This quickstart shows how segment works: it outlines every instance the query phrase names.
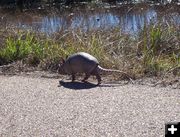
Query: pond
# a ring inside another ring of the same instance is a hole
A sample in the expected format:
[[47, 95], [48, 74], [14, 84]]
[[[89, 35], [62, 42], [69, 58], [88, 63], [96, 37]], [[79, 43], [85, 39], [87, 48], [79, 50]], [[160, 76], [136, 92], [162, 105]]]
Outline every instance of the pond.
[[117, 28], [121, 30], [126, 33], [135, 34], [144, 27], [144, 24], [151, 24], [149, 23], [155, 24], [161, 21], [167, 23], [172, 23], [176, 25], [180, 25], [180, 21], [179, 6], [174, 6], [177, 8], [170, 6], [146, 5], [142, 5], [138, 6], [130, 5], [111, 6], [107, 5], [109, 6], [99, 7], [82, 6], [71, 8], [59, 8], [61, 9], [53, 8], [48, 8], [44, 9], [40, 7], [35, 10], [25, 10], [21, 13], [18, 9], [10, 12], [1, 9], [0, 17], [0, 23], [1, 27], [6, 28], [10, 27], [22, 29], [29, 29], [34, 31], [43, 32], [49, 35], [57, 32], [71, 30], [81, 29], [81, 31], [86, 31], [106, 29]]

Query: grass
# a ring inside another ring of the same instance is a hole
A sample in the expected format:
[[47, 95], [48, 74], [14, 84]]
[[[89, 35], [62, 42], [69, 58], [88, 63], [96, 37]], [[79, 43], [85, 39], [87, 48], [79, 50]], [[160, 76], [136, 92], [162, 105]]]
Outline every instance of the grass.
[[166, 72], [171, 69], [174, 68], [180, 67], [180, 58], [179, 54], [180, 54], [179, 34], [178, 30], [175, 30], [175, 28], [164, 26], [162, 24], [162, 26], [158, 24], [157, 26], [153, 25], [148, 28], [145, 27], [143, 31], [143, 40], [142, 44], [143, 50], [142, 48], [143, 60], [143, 66], [145, 70], [145, 71], [150, 72], [156, 75], [157, 75], [158, 72]]
[[[115, 28], [110, 30], [99, 30], [95, 31], [83, 32], [81, 30], [71, 31], [64, 33], [59, 33], [52, 36], [48, 37], [44, 35], [26, 31], [19, 31], [13, 30], [15, 33], [5, 37], [0, 50], [0, 65], [11, 63], [16, 61], [21, 60], [26, 64], [42, 68], [47, 70], [51, 69], [56, 69], [60, 61], [61, 57], [65, 58], [65, 57], [77, 52], [82, 51], [87, 52], [95, 56], [100, 62], [103, 67], [109, 68], [113, 68], [123, 70], [138, 77], [148, 75], [160, 75], [165, 74], [171, 72], [180, 68], [180, 46], [179, 42], [180, 38], [179, 33], [180, 32], [178, 27], [172, 25], [168, 25], [164, 26], [164, 24], [152, 25], [146, 25], [140, 33], [135, 37], [122, 33], [119, 28]], [[179, 71], [175, 75], [180, 75]]]

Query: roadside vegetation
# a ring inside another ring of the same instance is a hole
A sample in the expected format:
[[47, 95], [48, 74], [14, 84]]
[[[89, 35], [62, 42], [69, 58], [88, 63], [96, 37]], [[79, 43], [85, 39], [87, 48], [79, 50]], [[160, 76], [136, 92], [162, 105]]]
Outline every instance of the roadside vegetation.
[[123, 70], [138, 77], [149, 75], [161, 75], [166, 74], [172, 72], [176, 75], [180, 75], [180, 41], [180, 33], [179, 27], [170, 24], [166, 25], [160, 23], [155, 25], [145, 25], [143, 29], [135, 37], [127, 34], [122, 33], [119, 28], [114, 28], [110, 30], [98, 30], [94, 31], [82, 32], [81, 29], [77, 30], [70, 30], [66, 32], [60, 32], [55, 34], [51, 36], [47, 36], [41, 33], [37, 33], [28, 31], [18, 30], [0, 30], [1, 36], [0, 61], [0, 65], [4, 65], [21, 60], [24, 64], [28, 64], [29, 66], [38, 67], [47, 70], [56, 70], [62, 56], [64, 58], [67, 56], [79, 51], [84, 51], [89, 53], [95, 56], [100, 62], [104, 67], [110, 68], [114, 68], [118, 69]]

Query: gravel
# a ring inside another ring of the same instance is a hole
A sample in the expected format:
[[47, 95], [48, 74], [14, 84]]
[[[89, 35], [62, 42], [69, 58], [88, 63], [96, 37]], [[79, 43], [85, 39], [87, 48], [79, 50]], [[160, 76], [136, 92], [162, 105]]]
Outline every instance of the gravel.
[[68, 83], [60, 82], [62, 85], [59, 84], [59, 79], [22, 76], [6, 76], [0, 75], [0, 137], [164, 137], [165, 131], [165, 122], [180, 122], [180, 90], [178, 89], [155, 87], [151, 87], [146, 85], [130, 84], [125, 85], [115, 84], [103, 84], [98, 87], [90, 84], [74, 83]]

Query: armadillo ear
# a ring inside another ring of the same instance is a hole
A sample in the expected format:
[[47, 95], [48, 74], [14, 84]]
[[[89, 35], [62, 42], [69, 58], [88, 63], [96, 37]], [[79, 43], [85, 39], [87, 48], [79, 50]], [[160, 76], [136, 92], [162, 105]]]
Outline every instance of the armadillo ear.
[[62, 59], [62, 62], [65, 63], [65, 61], [66, 60]]
[[61, 59], [61, 63], [64, 64], [65, 62], [65, 61], [62, 57]]

